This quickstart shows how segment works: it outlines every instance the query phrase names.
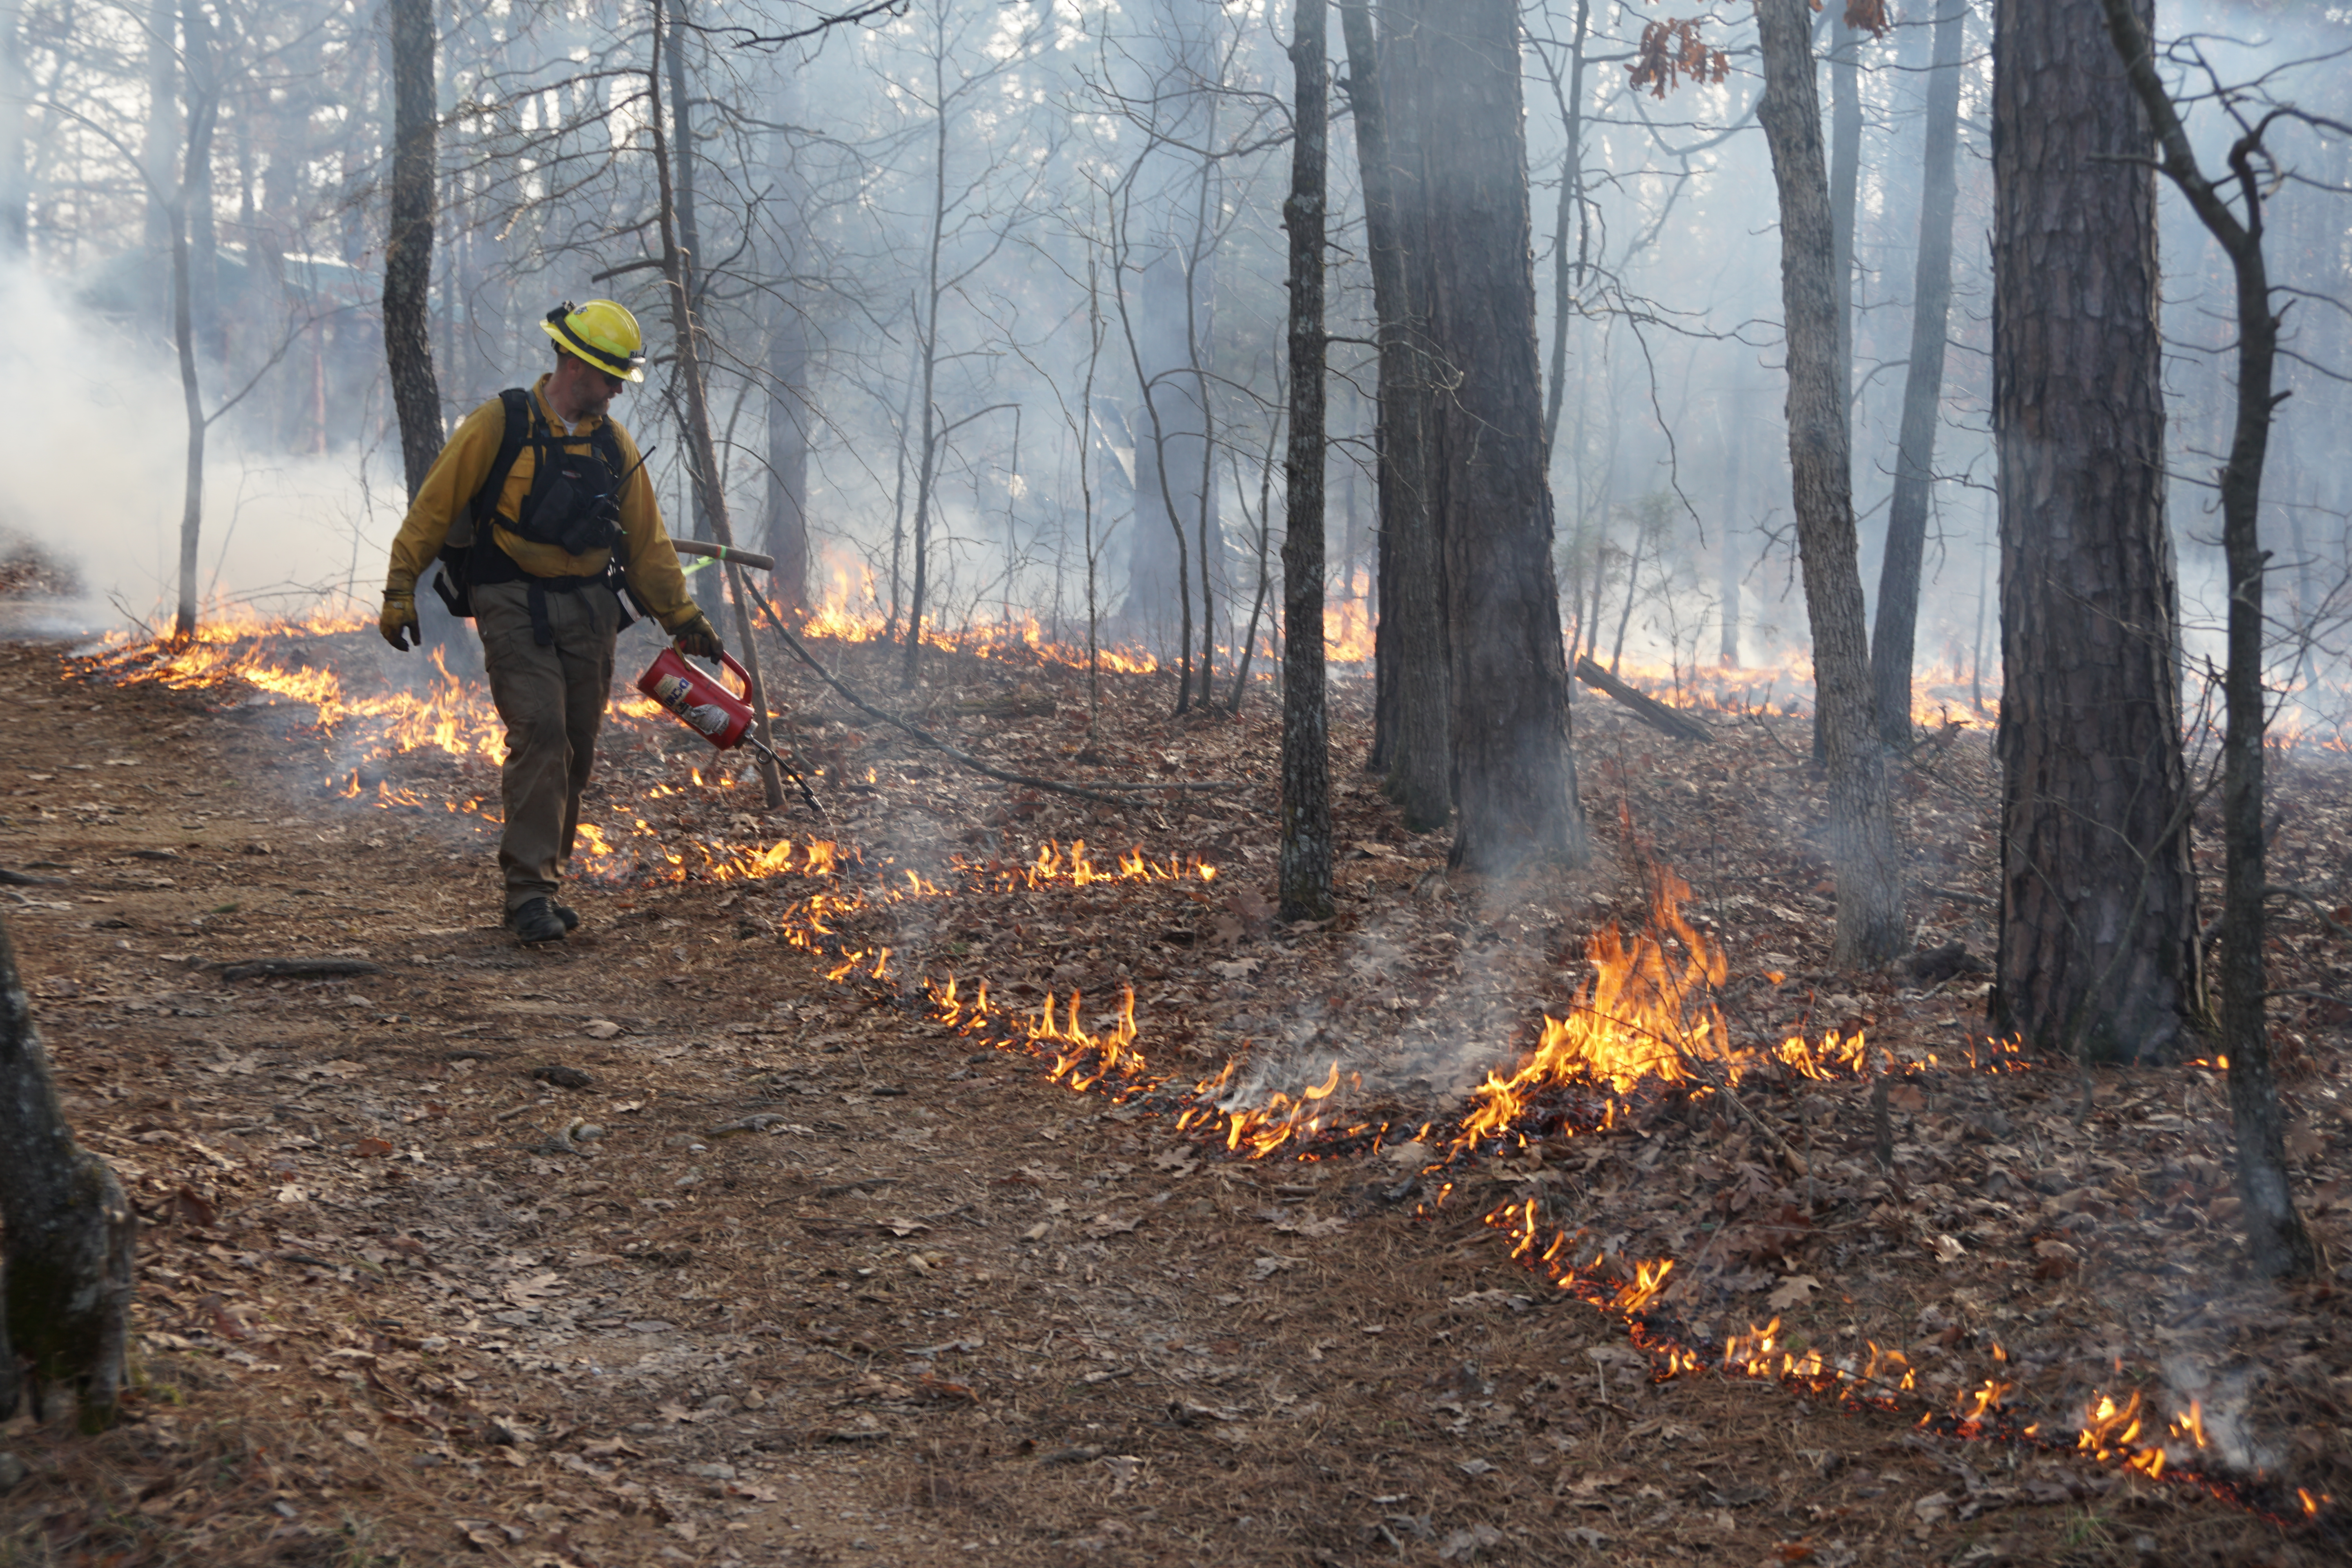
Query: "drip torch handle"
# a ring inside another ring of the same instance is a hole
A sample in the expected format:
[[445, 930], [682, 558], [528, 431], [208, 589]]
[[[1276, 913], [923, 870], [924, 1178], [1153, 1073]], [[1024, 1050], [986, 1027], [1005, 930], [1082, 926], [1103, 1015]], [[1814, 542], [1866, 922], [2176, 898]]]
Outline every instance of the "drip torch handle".
[[[752, 689], [749, 671], [729, 653], [722, 649], [719, 654], [716, 660], [705, 660], [704, 663], [714, 663], [734, 677], [741, 689], [736, 694], [739, 698], [748, 699]], [[688, 657], [681, 653], [680, 658]]]
[[698, 541], [672, 539], [673, 550], [681, 555], [698, 556], [772, 572], [775, 564], [772, 557], [728, 546]]

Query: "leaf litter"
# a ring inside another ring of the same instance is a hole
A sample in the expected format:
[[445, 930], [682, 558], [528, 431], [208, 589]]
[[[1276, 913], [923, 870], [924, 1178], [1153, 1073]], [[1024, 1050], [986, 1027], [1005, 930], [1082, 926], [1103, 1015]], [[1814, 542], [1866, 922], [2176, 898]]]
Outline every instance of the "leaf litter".
[[[1605, 1133], [1534, 1142], [1453, 1169], [1443, 1202], [1415, 1174], [1428, 1156], [1242, 1163], [943, 1030], [885, 982], [833, 981], [761, 911], [805, 889], [685, 881], [583, 889], [590, 927], [557, 953], [520, 953], [487, 928], [488, 838], [461, 813], [394, 813], [306, 795], [286, 753], [334, 742], [272, 708], [205, 718], [202, 694], [87, 682], [105, 722], [183, 782], [120, 774], [109, 814], [35, 790], [5, 823], [9, 858], [52, 860], [126, 926], [97, 927], [79, 904], [10, 913], [77, 1127], [116, 1164], [143, 1213], [136, 1418], [95, 1441], [19, 1423], [3, 1441], [34, 1469], [4, 1500], [13, 1538], [121, 1562], [280, 1562], [330, 1546], [387, 1560], [785, 1562], [887, 1538], [894, 1562], [1572, 1561], [1635, 1541], [1661, 1559], [1793, 1561], [2333, 1560], [2333, 1545], [2064, 1452], [1960, 1447], [1753, 1383], [1654, 1376], [1615, 1326], [1527, 1276], [1481, 1217], [1529, 1199], [1597, 1260], [1681, 1259], [1664, 1298], [1685, 1323], [1732, 1335], [1777, 1315], [1784, 1346], [1900, 1353], [1924, 1395], [1957, 1394], [2000, 1367], [2016, 1404], [2067, 1422], [2097, 1394], [2140, 1394], [2153, 1412], [2197, 1401], [2216, 1463], [2349, 1496], [2342, 1435], [2352, 1370], [2338, 1282], [2274, 1290], [2236, 1269], [2224, 1096], [2209, 1069], [2098, 1074], [2087, 1119], [2071, 1073], [1925, 1073], [1891, 1087], [1894, 1168], [1877, 1166], [1866, 1095], [1800, 1079], [1759, 1088], [1759, 1126], [1689, 1099], [1657, 1100]], [[1435, 1115], [1576, 988], [1586, 935], [1643, 912], [1643, 863], [1673, 864], [1701, 889], [1696, 917], [1734, 958], [1726, 1011], [1751, 1038], [1849, 1021], [1896, 1051], [1957, 1053], [1980, 1019], [1976, 981], [1832, 974], [1800, 727], [1760, 719], [1696, 757], [1584, 706], [1578, 729], [1603, 866], [1562, 891], [1444, 879], [1442, 839], [1405, 835], [1351, 763], [1364, 745], [1364, 692], [1341, 682], [1335, 702], [1342, 919], [1304, 933], [1270, 921], [1272, 715], [1170, 722], [1163, 682], [1108, 682], [1106, 767], [1163, 752], [1257, 793], [1097, 811], [943, 775], [795, 693], [806, 753], [875, 770], [840, 830], [936, 881], [951, 854], [1012, 867], [1081, 837], [1213, 860], [1232, 881], [1204, 900], [1156, 888], [1065, 889], [867, 912], [847, 939], [892, 947], [895, 974], [983, 973], [1018, 997], [1137, 987], [1141, 1047], [1177, 1059], [1317, 1068], [1344, 1047], [1365, 1105]], [[2352, 1208], [2337, 1081], [2348, 981], [2335, 933], [2284, 921], [2278, 1021], [2303, 1195], [2323, 1237]], [[1990, 893], [1991, 773], [1971, 734], [1903, 776], [1907, 843], [1922, 880]], [[747, 813], [675, 733], [616, 725], [600, 799], [680, 781], [661, 831], [683, 845]], [[2300, 754], [2284, 763], [2279, 875], [2323, 883], [2351, 815], [2344, 773]], [[326, 921], [388, 973], [194, 991], [184, 967], [297, 950]], [[1057, 746], [1050, 726], [933, 716], [979, 755], [1034, 762]], [[1922, 948], [1990, 942], [1977, 907], [1941, 900], [1916, 909]], [[169, 889], [93, 874], [132, 839], [179, 852]], [[0, 677], [35, 692], [74, 672], [47, 649], [5, 649]], [[942, 655], [935, 693], [994, 690], [1015, 672]], [[404, 858], [399, 886], [355, 879], [361, 829]], [[558, 1106], [530, 1075], [554, 1055], [593, 1079]], [[411, 759], [412, 783], [461, 791], [465, 768]], [[535, 1143], [584, 1124], [607, 1131], [558, 1157]], [[1065, 672], [1018, 673], [1072, 704]], [[1040, 1462], [1086, 1449], [1119, 1465]]]

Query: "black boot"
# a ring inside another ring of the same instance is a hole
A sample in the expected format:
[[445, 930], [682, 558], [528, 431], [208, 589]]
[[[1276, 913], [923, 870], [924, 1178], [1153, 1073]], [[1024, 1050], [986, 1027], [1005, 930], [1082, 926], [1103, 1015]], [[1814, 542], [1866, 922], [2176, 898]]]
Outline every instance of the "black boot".
[[553, 913], [561, 921], [566, 933], [577, 929], [580, 923], [580, 917], [575, 910], [554, 902], [551, 899], [550, 905]]
[[539, 896], [509, 912], [505, 922], [525, 944], [562, 941], [570, 926], [550, 899]]

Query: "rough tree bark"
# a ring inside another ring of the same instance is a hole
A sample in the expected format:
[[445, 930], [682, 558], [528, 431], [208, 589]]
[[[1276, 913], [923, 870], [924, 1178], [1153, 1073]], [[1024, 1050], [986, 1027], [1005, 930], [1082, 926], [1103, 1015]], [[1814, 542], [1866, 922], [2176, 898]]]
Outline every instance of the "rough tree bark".
[[75, 1388], [84, 1431], [98, 1431], [112, 1424], [125, 1371], [127, 1316], [135, 1280], [135, 1216], [110, 1165], [77, 1144], [58, 1098], [46, 1052], [35, 1027], [5, 922], [0, 922], [0, 1260], [5, 1260], [5, 1318], [0, 1318], [0, 1420], [14, 1415], [23, 1392], [18, 1380], [21, 1364], [37, 1407], [47, 1384], [67, 1384]]
[[1384, 83], [1411, 85], [1410, 136], [1419, 166], [1418, 224], [1430, 239], [1411, 256], [1426, 304], [1433, 368], [1431, 492], [1444, 567], [1450, 675], [1452, 782], [1456, 811], [1452, 866], [1498, 874], [1537, 864], [1581, 864], [1588, 848], [1570, 745], [1566, 668], [1552, 548], [1554, 512], [1547, 477], [1517, 8], [1512, 0], [1399, 0]]
[[1913, 324], [1894, 483], [1872, 645], [1874, 710], [1879, 735], [1889, 743], [1907, 746], [1912, 737], [1911, 696], [1917, 611], [1948, 336], [1951, 292], [1958, 107], [1968, 0], [1941, 0], [1930, 70]]
[[2176, 574], [2166, 519], [2155, 174], [2145, 156], [2149, 132], [2094, 0], [1996, 0], [1993, 94], [1994, 235], [1993, 415], [2000, 508], [2003, 688], [1995, 747], [2002, 768], [2001, 900], [1991, 1019], [2042, 1047], [2099, 1060], [2162, 1055], [2200, 998], [2188, 785], [2179, 719]]
[[2263, 176], [2271, 165], [2262, 148], [2267, 118], [2235, 142], [2227, 158], [2242, 205], [2242, 218], [2203, 174], [2179, 117], [2156, 70], [2149, 35], [2129, 0], [2102, 0], [2111, 37], [2156, 135], [2165, 172], [2228, 256], [2233, 269], [2239, 332], [2232, 443], [2220, 479], [2224, 547], [2230, 585], [2225, 683], [2226, 730], [2222, 796], [2225, 882], [2220, 973], [2220, 1019], [2237, 1146], [2236, 1186], [2256, 1268], [2272, 1277], [2307, 1277], [2320, 1266], [2317, 1249], [2294, 1202], [2285, 1168], [2283, 1123], [2264, 1017], [2264, 694], [2262, 677], [2265, 557], [2258, 533], [2262, 487], [2273, 408], [2284, 399], [2273, 392], [2281, 319], [2273, 311], [2263, 239]]
[[1837, 897], [1833, 960], [1843, 967], [1881, 963], [1895, 955], [1904, 939], [1901, 882], [1884, 759], [1871, 729], [1868, 655], [1852, 498], [1849, 435], [1839, 349], [1829, 188], [1805, 0], [1758, 0], [1759, 30], [1767, 81], [1758, 112], [1769, 143], [1780, 198], [1785, 331], [1790, 386], [1787, 405], [1797, 531], [1816, 677], [1817, 729], [1826, 766]]
[[1324, 636], [1326, 355], [1324, 265], [1328, 136], [1327, 0], [1297, 0], [1290, 53], [1296, 78], [1293, 183], [1283, 217], [1288, 233], [1290, 398], [1285, 542], [1283, 546], [1285, 664], [1280, 810], [1279, 911], [1285, 921], [1327, 920], [1332, 912], [1332, 854]]
[[1341, 0], [1341, 17], [1349, 60], [1349, 89], [1363, 186], [1379, 345], [1377, 430], [1379, 526], [1376, 544], [1379, 617], [1375, 630], [1376, 720], [1370, 767], [1386, 773], [1385, 787], [1412, 832], [1429, 832], [1444, 826], [1452, 809], [1448, 738], [1450, 695], [1443, 608], [1443, 573], [1431, 508], [1427, 355], [1413, 261], [1422, 246], [1404, 226], [1412, 216], [1400, 191], [1419, 192], [1412, 149], [1399, 145], [1388, 103], [1370, 0]]
[[[719, 475], [691, 302], [690, 259], [680, 250], [675, 225], [675, 197], [663, 118], [661, 54], [666, 22], [664, 0], [652, 0], [652, 59], [647, 67], [650, 130], [657, 178], [657, 214], [662, 263], [677, 358], [677, 374], [686, 395], [691, 468], [698, 496], [707, 510], [717, 542], [730, 547], [736, 544]], [[773, 745], [759, 651], [753, 636], [740, 565], [724, 564], [734, 604], [737, 640], [748, 675], [755, 731], [765, 747]], [[765, 805], [772, 811], [784, 804], [780, 773], [775, 763], [764, 754], [759, 763]]]
[[412, 500], [443, 446], [445, 433], [429, 335], [428, 300], [434, 235], [436, 111], [436, 36], [431, 0], [388, 0], [394, 100], [394, 141], [384, 259], [383, 333], [391, 391], [399, 426], [407, 491]]

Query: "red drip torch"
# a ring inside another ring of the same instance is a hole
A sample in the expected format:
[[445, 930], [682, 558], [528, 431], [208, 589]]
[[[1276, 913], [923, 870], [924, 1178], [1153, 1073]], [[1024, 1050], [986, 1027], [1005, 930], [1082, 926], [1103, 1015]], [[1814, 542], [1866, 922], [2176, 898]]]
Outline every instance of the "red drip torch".
[[665, 647], [635, 685], [723, 752], [748, 743], [763, 754], [792, 780], [813, 814], [824, 818], [824, 810], [803, 775], [752, 731], [754, 713], [747, 699], [751, 689], [748, 671], [731, 656], [722, 652], [719, 661], [741, 685], [742, 695], [729, 690], [720, 679], [702, 672], [676, 649]]

